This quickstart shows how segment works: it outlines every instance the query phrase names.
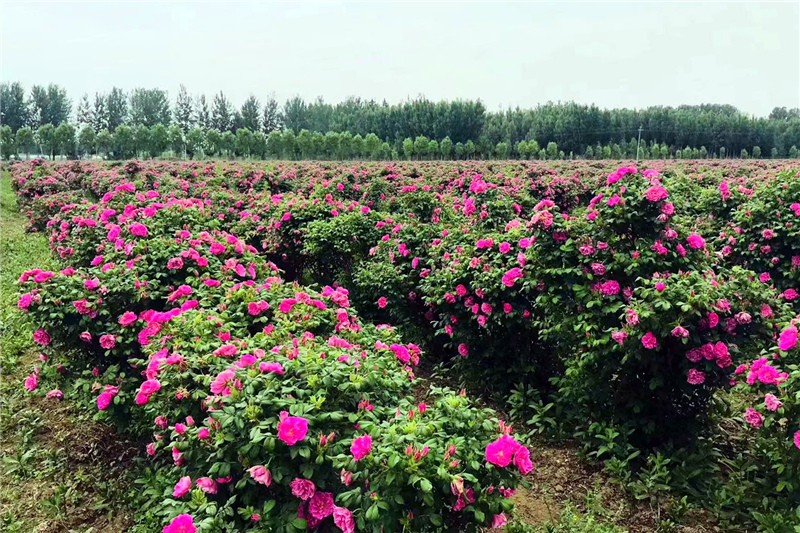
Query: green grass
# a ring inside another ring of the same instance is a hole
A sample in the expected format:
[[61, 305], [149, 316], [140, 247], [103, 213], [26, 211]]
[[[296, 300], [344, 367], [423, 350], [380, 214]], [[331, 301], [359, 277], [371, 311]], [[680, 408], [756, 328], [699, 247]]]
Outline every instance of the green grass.
[[517, 521], [510, 522], [506, 530], [509, 533], [627, 533], [627, 530], [623, 530], [612, 524], [608, 524], [596, 518], [592, 512], [588, 512], [584, 515], [578, 511], [572, 506], [568, 505], [561, 513], [556, 521], [549, 521], [535, 526]]
[[132, 521], [133, 513], [129, 506], [133, 492], [126, 468], [136, 451], [131, 444], [104, 425], [93, 421], [90, 415], [78, 413], [68, 402], [29, 396], [22, 387], [22, 382], [38, 361], [38, 353], [32, 344], [30, 329], [16, 306], [17, 292], [16, 281], [24, 270], [33, 268], [54, 269], [59, 268], [50, 254], [46, 236], [26, 233], [26, 218], [18, 211], [9, 173], [3, 171], [0, 183], [0, 370], [2, 374], [0, 387], [0, 531], [9, 533], [48, 532], [78, 532], [89, 533], [126, 531]]
[[50, 255], [46, 238], [41, 235], [25, 234], [26, 219], [17, 209], [16, 196], [11, 187], [11, 180], [8, 172], [3, 172], [0, 184], [0, 338], [2, 342], [2, 370], [7, 379], [19, 365], [20, 359], [30, 347], [29, 335], [16, 308], [16, 300], [17, 296], [16, 281], [24, 270], [36, 267], [41, 268], [56, 268], [55, 263]]

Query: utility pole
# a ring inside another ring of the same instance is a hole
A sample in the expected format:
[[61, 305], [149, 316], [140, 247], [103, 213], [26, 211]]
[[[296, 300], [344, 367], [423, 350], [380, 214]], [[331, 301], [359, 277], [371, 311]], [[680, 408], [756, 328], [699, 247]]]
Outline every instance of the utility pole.
[[638, 132], [637, 150], [636, 157], [636, 164], [638, 167], [639, 153], [640, 142], [641, 140], [642, 126], [640, 125]]

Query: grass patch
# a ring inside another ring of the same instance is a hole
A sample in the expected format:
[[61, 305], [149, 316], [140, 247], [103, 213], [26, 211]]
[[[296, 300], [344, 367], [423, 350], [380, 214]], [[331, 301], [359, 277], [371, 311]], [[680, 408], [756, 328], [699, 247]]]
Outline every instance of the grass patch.
[[608, 524], [596, 518], [591, 512], [585, 514], [578, 512], [573, 506], [569, 506], [561, 512], [557, 519], [535, 526], [518, 521], [514, 521], [509, 524], [506, 530], [509, 533], [628, 533], [627, 530], [623, 530], [612, 524]]
[[127, 466], [136, 454], [135, 446], [107, 426], [94, 421], [89, 414], [79, 412], [69, 403], [25, 395], [21, 384], [38, 360], [38, 353], [32, 343], [30, 331], [16, 305], [17, 295], [16, 281], [22, 272], [30, 268], [55, 269], [59, 267], [50, 254], [46, 236], [26, 233], [27, 219], [18, 211], [9, 173], [4, 171], [0, 183], [0, 359], [0, 480], [0, 531], [11, 533], [79, 532], [92, 533], [125, 531], [133, 523], [133, 511], [130, 506], [134, 493]]
[[16, 195], [11, 186], [11, 178], [8, 172], [4, 170], [0, 184], [0, 279], [0, 339], [2, 343], [1, 357], [2, 369], [6, 381], [13, 377], [22, 357], [31, 347], [29, 330], [24, 325], [23, 318], [17, 310], [16, 305], [17, 294], [16, 281], [22, 272], [35, 266], [44, 269], [57, 267], [49, 252], [47, 240], [43, 235], [27, 234], [25, 230], [27, 223], [25, 216], [17, 210]]

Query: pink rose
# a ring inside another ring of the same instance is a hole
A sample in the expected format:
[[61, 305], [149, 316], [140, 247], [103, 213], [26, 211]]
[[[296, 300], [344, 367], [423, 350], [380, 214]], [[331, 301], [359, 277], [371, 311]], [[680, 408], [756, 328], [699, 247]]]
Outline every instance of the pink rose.
[[116, 336], [109, 334], [101, 336], [99, 341], [102, 348], [108, 350], [113, 349], [116, 345]]
[[705, 243], [704, 239], [700, 235], [694, 232], [687, 238], [687, 242], [691, 248], [695, 249], [699, 249], [704, 247]]
[[128, 229], [129, 229], [130, 233], [136, 236], [141, 237], [146, 237], [148, 234], [148, 228], [144, 225], [140, 223], [135, 223], [130, 225]]
[[745, 415], [745, 419], [748, 423], [754, 427], [758, 428], [763, 425], [763, 416], [756, 410], [751, 408], [747, 408]]
[[197, 480], [197, 484], [200, 489], [204, 492], [210, 494], [217, 494], [218, 490], [218, 486], [216, 482], [210, 478], [206, 477]]
[[114, 395], [109, 392], [110, 391], [105, 391], [99, 395], [96, 401], [98, 409], [102, 411], [103, 410], [107, 409], [113, 399]]
[[772, 394], [765, 394], [765, 407], [769, 410], [773, 412], [777, 411], [783, 404], [777, 397]]
[[658, 346], [658, 342], [656, 336], [652, 332], [648, 332], [641, 338], [642, 345], [647, 349], [656, 349]]
[[520, 471], [523, 475], [527, 475], [529, 473], [533, 470], [533, 464], [530, 458], [530, 451], [524, 446], [520, 446], [514, 456], [513, 460], [514, 464]]
[[[354, 533], [355, 529], [355, 523], [351, 513], [348, 509], [334, 506], [333, 513], [334, 524], [344, 533]], [[797, 437], [795, 441], [800, 441]], [[800, 448], [799, 444], [797, 448]]]
[[36, 389], [38, 385], [38, 378], [36, 373], [28, 375], [24, 381], [24, 388], [30, 392]]
[[506, 516], [504, 513], [500, 513], [493, 516], [491, 527], [493, 529], [498, 529], [504, 527], [508, 521]]
[[281, 363], [275, 362], [261, 362], [259, 365], [259, 370], [262, 372], [273, 372], [277, 374], [284, 374], [284, 370]]
[[174, 487], [173, 496], [175, 498], [180, 498], [186, 494], [191, 490], [192, 484], [191, 478], [188, 476], [183, 476]]
[[301, 417], [286, 416], [288, 415], [285, 411], [281, 413], [281, 419], [278, 425], [278, 438], [290, 446], [291, 446], [304, 439], [306, 436], [308, 428], [308, 421]]
[[194, 525], [192, 516], [187, 514], [181, 514], [174, 518], [168, 525], [163, 528], [162, 533], [194, 533], [198, 530]]
[[334, 501], [332, 493], [328, 492], [321, 492], [317, 491], [312, 497], [309, 502], [308, 509], [310, 515], [318, 520], [322, 520], [334, 513]]
[[702, 372], [695, 369], [689, 369], [687, 376], [687, 382], [693, 385], [698, 385], [702, 384], [705, 380], [705, 374]]
[[354, 460], [358, 461], [367, 456], [371, 452], [372, 446], [372, 439], [370, 435], [363, 435], [354, 439], [351, 445], [350, 450], [353, 455]]
[[51, 341], [51, 337], [47, 332], [42, 329], [39, 329], [33, 333], [33, 341], [40, 345], [45, 346], [49, 345]]
[[666, 189], [659, 185], [652, 185], [646, 192], [646, 197], [648, 201], [652, 202], [656, 202], [664, 199], [668, 197], [668, 194]]
[[137, 315], [134, 313], [130, 311], [126, 312], [119, 318], [118, 323], [124, 327], [129, 326], [137, 320]]
[[798, 342], [798, 330], [796, 326], [792, 325], [782, 331], [779, 337], [778, 348], [783, 351], [787, 351], [791, 349], [796, 347]]
[[505, 434], [500, 436], [497, 440], [487, 445], [485, 452], [486, 461], [495, 465], [502, 467], [508, 466], [511, 462], [520, 445], [514, 438]]
[[296, 478], [290, 483], [290, 487], [294, 496], [305, 501], [311, 499], [316, 491], [315, 484], [309, 480], [300, 478]]
[[255, 481], [262, 484], [266, 486], [270, 486], [272, 482], [272, 479], [270, 471], [262, 465], [257, 465], [248, 469], [248, 472]]
[[681, 338], [685, 338], [689, 336], [689, 331], [684, 328], [681, 326], [677, 326], [671, 331], [671, 335], [675, 337]]

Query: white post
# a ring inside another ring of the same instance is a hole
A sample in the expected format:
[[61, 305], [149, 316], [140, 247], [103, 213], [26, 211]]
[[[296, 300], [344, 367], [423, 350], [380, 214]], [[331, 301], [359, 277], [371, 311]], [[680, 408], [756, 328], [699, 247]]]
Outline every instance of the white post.
[[637, 150], [636, 157], [636, 164], [638, 167], [639, 154], [639, 150], [641, 138], [642, 126], [640, 125], [638, 132]]

